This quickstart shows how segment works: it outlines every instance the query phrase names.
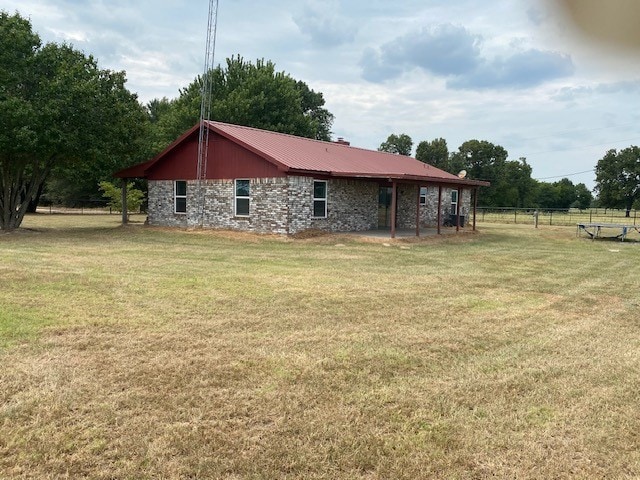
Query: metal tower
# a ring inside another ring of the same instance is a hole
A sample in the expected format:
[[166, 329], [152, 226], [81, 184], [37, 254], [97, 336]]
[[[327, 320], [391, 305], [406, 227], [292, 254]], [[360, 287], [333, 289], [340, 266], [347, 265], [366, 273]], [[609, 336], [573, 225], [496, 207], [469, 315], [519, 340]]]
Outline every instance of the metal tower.
[[201, 103], [199, 136], [197, 166], [197, 197], [200, 201], [199, 210], [199, 218], [201, 226], [204, 224], [204, 207], [205, 201], [204, 190], [202, 184], [206, 179], [207, 165], [209, 145], [209, 129], [206, 124], [211, 118], [212, 86], [213, 82], [211, 71], [214, 66], [218, 9], [219, 0], [209, 0], [209, 8], [204, 67], [201, 82]]

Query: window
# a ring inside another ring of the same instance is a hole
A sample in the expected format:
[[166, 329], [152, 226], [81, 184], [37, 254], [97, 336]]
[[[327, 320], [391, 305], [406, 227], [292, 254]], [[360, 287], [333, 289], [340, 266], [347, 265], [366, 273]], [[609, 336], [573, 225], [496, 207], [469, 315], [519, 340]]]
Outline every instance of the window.
[[457, 213], [458, 199], [458, 191], [456, 190], [452, 190], [451, 193], [451, 213], [452, 215], [456, 215]]
[[177, 214], [185, 214], [187, 210], [187, 182], [183, 180], [176, 180], [174, 183], [174, 212]]
[[246, 179], [235, 180], [235, 216], [249, 216], [250, 206], [250, 180]]
[[420, 193], [419, 204], [422, 205], [426, 205], [427, 192], [427, 188], [425, 187], [420, 187]]
[[313, 218], [326, 218], [327, 214], [327, 181], [314, 181], [313, 190]]

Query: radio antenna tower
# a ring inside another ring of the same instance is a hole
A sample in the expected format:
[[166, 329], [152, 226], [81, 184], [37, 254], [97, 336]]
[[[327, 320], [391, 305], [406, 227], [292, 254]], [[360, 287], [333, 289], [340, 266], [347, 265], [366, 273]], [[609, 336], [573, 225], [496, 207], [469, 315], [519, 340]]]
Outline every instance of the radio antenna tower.
[[209, 149], [209, 129], [207, 123], [210, 119], [211, 111], [213, 80], [211, 71], [214, 67], [218, 10], [219, 0], [209, 0], [209, 6], [205, 58], [201, 89], [201, 104], [199, 130], [198, 152], [197, 165], [197, 188], [198, 192], [197, 197], [200, 201], [199, 209], [200, 223], [202, 227], [204, 223], [205, 196], [202, 183], [206, 180], [208, 153]]

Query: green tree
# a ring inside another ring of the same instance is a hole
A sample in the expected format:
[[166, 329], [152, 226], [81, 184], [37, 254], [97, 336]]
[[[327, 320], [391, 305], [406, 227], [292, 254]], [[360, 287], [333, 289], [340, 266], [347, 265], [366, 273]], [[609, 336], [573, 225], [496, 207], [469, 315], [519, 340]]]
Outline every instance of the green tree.
[[626, 216], [629, 216], [635, 201], [640, 198], [640, 148], [636, 146], [631, 146], [622, 150], [611, 149], [598, 162], [596, 166], [596, 184], [595, 188], [598, 194], [600, 204], [604, 207], [626, 209]]
[[571, 206], [573, 208], [577, 208], [582, 210], [586, 209], [590, 207], [593, 201], [593, 196], [591, 192], [584, 183], [580, 183], [574, 186], [575, 199]]
[[[99, 184], [99, 189], [103, 192], [103, 196], [108, 199], [108, 206], [117, 211], [122, 211], [122, 192], [121, 188], [116, 186], [110, 182], [104, 181]], [[131, 186], [131, 184], [128, 184], [127, 189], [127, 212], [139, 212], [142, 204], [145, 198], [144, 192]]]
[[535, 189], [534, 201], [530, 205], [545, 209], [562, 209], [577, 208], [584, 209], [589, 207], [592, 201], [593, 197], [591, 193], [583, 183], [575, 185], [568, 178], [564, 178], [556, 182], [551, 183], [545, 182], [537, 182]]
[[521, 208], [529, 207], [533, 205], [536, 185], [536, 181], [531, 178], [532, 170], [531, 166], [527, 163], [526, 158], [521, 158], [516, 161], [506, 161], [503, 169], [498, 187], [502, 189], [500, 195], [503, 197], [496, 201], [502, 206], [509, 206]]
[[407, 156], [411, 155], [413, 143], [411, 137], [406, 134], [402, 134], [398, 135], [394, 134], [390, 134], [386, 141], [382, 143], [378, 149], [380, 151], [396, 154]]
[[[306, 83], [294, 79], [284, 72], [276, 72], [274, 63], [258, 59], [255, 64], [244, 60], [241, 56], [234, 56], [226, 60], [226, 68], [219, 66], [207, 73], [212, 82], [211, 115], [212, 120], [231, 123], [321, 140], [330, 140], [330, 130], [334, 116], [324, 108], [325, 102], [322, 93], [316, 92], [309, 88]], [[181, 90], [178, 98], [168, 102], [164, 99], [151, 101], [146, 107], [151, 117], [155, 152], [159, 151], [199, 121], [203, 78], [199, 75], [191, 84]]]
[[480, 187], [483, 206], [506, 206], [502, 204], [506, 195], [505, 190], [509, 188], [508, 181], [505, 175], [505, 169], [508, 153], [504, 148], [487, 141], [474, 140], [465, 141], [451, 156], [451, 166], [453, 173], [462, 170], [466, 170], [468, 177], [474, 179], [483, 180], [491, 182], [491, 187]]
[[448, 144], [444, 138], [437, 138], [432, 141], [421, 141], [416, 148], [416, 159], [446, 171], [450, 171]]
[[54, 169], [73, 164], [77, 165], [88, 164], [98, 159], [114, 162], [115, 170], [139, 160], [134, 155], [145, 117], [136, 97], [124, 88], [125, 76], [123, 72], [113, 72], [99, 69], [95, 60], [67, 45], [48, 44], [42, 47], [38, 35], [32, 32], [30, 21], [0, 11], [0, 229], [12, 230], [20, 225], [30, 203], [37, 198], [45, 181]]

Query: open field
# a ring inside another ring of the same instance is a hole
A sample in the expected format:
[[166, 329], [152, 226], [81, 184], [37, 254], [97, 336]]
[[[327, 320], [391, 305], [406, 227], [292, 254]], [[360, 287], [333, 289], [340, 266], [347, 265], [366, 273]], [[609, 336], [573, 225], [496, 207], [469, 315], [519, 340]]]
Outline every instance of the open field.
[[482, 224], [479, 233], [409, 241], [367, 240], [341, 235], [296, 240], [225, 232], [193, 232], [148, 228], [139, 223], [119, 228], [117, 216], [38, 216], [27, 217], [23, 230], [0, 236], [0, 478], [131, 478], [322, 479], [639, 478], [640, 469], [640, 242], [592, 241], [575, 237], [575, 228]]
[[[585, 210], [573, 209], [540, 210], [538, 219], [539, 225], [558, 226], [574, 226], [578, 223], [602, 223], [632, 225], [640, 225], [640, 212], [631, 209], [629, 217], [626, 216], [626, 210], [594, 208]], [[523, 224], [534, 225], [533, 213], [535, 208], [524, 209], [520, 208], [479, 208], [477, 212], [477, 223], [484, 223]]]

